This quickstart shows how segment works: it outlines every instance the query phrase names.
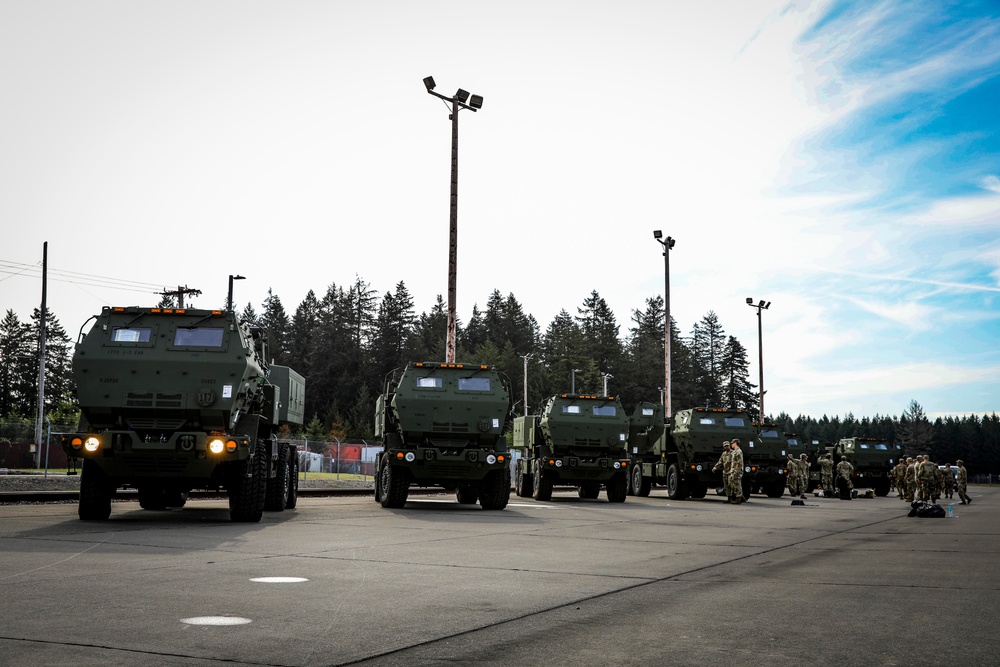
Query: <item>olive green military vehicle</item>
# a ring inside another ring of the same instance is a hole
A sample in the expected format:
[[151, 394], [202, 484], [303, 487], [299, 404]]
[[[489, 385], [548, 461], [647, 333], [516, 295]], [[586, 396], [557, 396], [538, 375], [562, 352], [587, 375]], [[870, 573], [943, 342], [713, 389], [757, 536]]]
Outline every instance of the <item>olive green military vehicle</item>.
[[388, 374], [384, 391], [376, 401], [375, 436], [382, 448], [376, 455], [375, 500], [388, 509], [404, 507], [411, 486], [455, 489], [459, 503], [474, 504], [478, 501], [484, 510], [501, 510], [507, 506], [510, 492], [509, 458], [505, 434], [512, 408], [510, 384], [507, 377], [490, 366], [426, 362], [409, 364]]
[[[745, 464], [749, 462], [752, 471], [750, 481], [751, 491], [764, 494], [771, 498], [781, 498], [787, 485], [787, 454], [791, 452], [788, 447], [788, 440], [775, 424], [758, 424], [756, 438], [751, 443], [751, 447], [744, 449]], [[748, 448], [751, 453], [747, 456]]]
[[664, 406], [658, 403], [642, 402], [636, 406], [630, 419], [628, 441], [628, 450], [630, 461], [628, 491], [629, 495], [648, 496], [651, 489], [652, 477], [643, 474], [643, 464], [654, 465], [661, 457], [655, 446], [665, 431]]
[[608, 501], [615, 503], [625, 502], [627, 494], [628, 457], [626, 447], [629, 429], [629, 418], [618, 399], [610, 396], [563, 394], [549, 398], [540, 414], [515, 418], [512, 446], [524, 451], [515, 468], [515, 488], [518, 495], [544, 501], [551, 500], [553, 485], [576, 486], [581, 498], [596, 499], [604, 485]]
[[296, 447], [278, 440], [281, 426], [302, 424], [306, 385], [299, 374], [287, 367], [268, 365], [266, 331], [239, 323], [234, 312], [213, 310], [124, 307], [105, 307], [88, 333], [78, 337], [72, 363], [81, 412], [79, 432], [63, 435], [61, 444], [69, 457], [83, 460], [79, 512], [81, 520], [104, 520], [110, 517], [112, 496], [121, 488], [136, 488], [141, 508], [153, 510], [184, 506], [188, 492], [195, 489], [227, 490], [232, 521], [259, 522], [263, 510], [278, 511], [296, 506], [298, 480]]
[[673, 499], [703, 498], [709, 488], [723, 487], [722, 471], [711, 472], [721, 456], [725, 440], [739, 439], [744, 457], [743, 493], [745, 497], [750, 497], [752, 476], [757, 471], [753, 461], [756, 431], [746, 411], [705, 408], [694, 408], [679, 411], [672, 416], [663, 432], [655, 441], [651, 449], [638, 449], [632, 453], [632, 491], [638, 495], [647, 495], [654, 486], [665, 486], [669, 497]]
[[901, 450], [885, 440], [865, 437], [842, 438], [832, 449], [835, 463], [846, 457], [854, 467], [852, 482], [855, 488], [872, 488], [876, 496], [887, 496], [891, 487], [891, 471], [901, 455]]

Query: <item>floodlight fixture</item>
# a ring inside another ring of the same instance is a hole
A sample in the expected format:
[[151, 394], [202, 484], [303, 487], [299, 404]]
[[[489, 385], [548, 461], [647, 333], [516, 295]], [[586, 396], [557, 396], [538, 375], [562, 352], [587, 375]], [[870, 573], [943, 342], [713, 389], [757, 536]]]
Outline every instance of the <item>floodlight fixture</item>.
[[470, 98], [469, 105], [474, 109], [481, 109], [483, 104], [483, 96], [474, 94]]
[[753, 301], [752, 297], [747, 297], [746, 299], [746, 303], [749, 305], [753, 305]]
[[469, 97], [470, 93], [460, 88], [456, 91], [455, 97], [461, 104], [465, 104]]
[[675, 240], [668, 235], [664, 240], [662, 230], [654, 230], [653, 234], [656, 241], [663, 247], [664, 265], [664, 377], [664, 394], [663, 399], [666, 417], [670, 418], [672, 413], [671, 378], [670, 294], [669, 267], [669, 258], [670, 250], [675, 246]]
[[425, 78], [424, 77], [423, 82], [428, 92], [434, 89], [436, 86], [433, 76], [429, 76]]
[[659, 239], [662, 238], [662, 231], [660, 230], [654, 230], [653, 234], [655, 239]]

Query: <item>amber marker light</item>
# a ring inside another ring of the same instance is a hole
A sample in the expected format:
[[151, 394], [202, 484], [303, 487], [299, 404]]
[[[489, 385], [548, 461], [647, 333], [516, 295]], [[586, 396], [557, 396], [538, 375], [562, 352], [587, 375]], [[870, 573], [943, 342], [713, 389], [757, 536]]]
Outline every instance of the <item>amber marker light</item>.
[[231, 453], [237, 451], [237, 444], [235, 440], [230, 440], [226, 442], [226, 450]]

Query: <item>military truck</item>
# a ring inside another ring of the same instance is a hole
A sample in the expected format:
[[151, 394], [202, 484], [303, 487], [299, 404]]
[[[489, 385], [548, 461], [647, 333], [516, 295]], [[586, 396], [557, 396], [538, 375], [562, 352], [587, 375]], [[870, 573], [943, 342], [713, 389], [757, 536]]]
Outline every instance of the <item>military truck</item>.
[[[776, 424], [756, 424], [757, 432], [755, 440], [751, 441], [751, 447], [743, 450], [745, 466], [748, 462], [753, 472], [750, 481], [751, 491], [765, 494], [771, 498], [781, 498], [787, 485], [787, 455], [790, 451], [787, 438], [783, 435]], [[752, 453], [747, 457], [747, 449]]]
[[721, 470], [712, 473], [712, 467], [719, 461], [725, 440], [739, 439], [744, 456], [743, 492], [745, 497], [750, 497], [752, 476], [756, 471], [756, 465], [753, 461], [756, 431], [746, 411], [708, 408], [693, 408], [676, 412], [667, 423], [665, 429], [650, 447], [632, 446], [632, 488], [635, 495], [646, 496], [654, 486], [665, 486], [670, 499], [703, 498], [709, 488], [722, 488], [723, 482]]
[[501, 510], [507, 506], [510, 492], [510, 475], [505, 431], [509, 426], [512, 403], [509, 378], [490, 366], [426, 362], [414, 362], [385, 376], [384, 392], [375, 400], [375, 437], [382, 448], [376, 455], [375, 499], [385, 508], [404, 507], [411, 486], [454, 488], [460, 504], [479, 504], [485, 510]]
[[[111, 513], [111, 500], [119, 488], [136, 488], [141, 508], [152, 510], [183, 506], [191, 489], [227, 490], [232, 521], [258, 522], [264, 510], [279, 511], [296, 506], [298, 478], [297, 447], [279, 440], [279, 428], [303, 423], [305, 384], [301, 376], [290, 368], [268, 364], [266, 330], [241, 324], [232, 311], [141, 307], [106, 307], [81, 327], [71, 364], [82, 414], [77, 432], [62, 436], [61, 443], [69, 458], [83, 459], [79, 511], [82, 520], [107, 520]], [[96, 321], [85, 336], [82, 331], [92, 319]]]
[[626, 447], [629, 429], [629, 418], [618, 399], [611, 396], [560, 394], [549, 398], [540, 414], [518, 417], [514, 421], [512, 446], [523, 451], [515, 469], [515, 488], [517, 495], [543, 501], [551, 500], [554, 485], [576, 486], [580, 498], [596, 499], [604, 486], [609, 503], [625, 502], [627, 491], [628, 458]]
[[643, 464], [655, 464], [660, 458], [655, 446], [665, 431], [664, 406], [659, 403], [641, 402], [636, 406], [630, 419], [627, 446], [630, 459], [630, 466], [628, 482], [628, 495], [649, 496], [653, 477], [643, 475]]
[[887, 496], [891, 487], [891, 470], [898, 461], [901, 451], [885, 440], [867, 437], [841, 438], [833, 448], [834, 460], [835, 464], [846, 456], [854, 468], [852, 481], [855, 488], [872, 488], [876, 496]]

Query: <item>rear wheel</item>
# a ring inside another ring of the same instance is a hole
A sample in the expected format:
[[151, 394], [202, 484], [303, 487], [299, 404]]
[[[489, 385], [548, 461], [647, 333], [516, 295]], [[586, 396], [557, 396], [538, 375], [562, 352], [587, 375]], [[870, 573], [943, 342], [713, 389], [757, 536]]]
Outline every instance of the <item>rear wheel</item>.
[[532, 480], [524, 471], [523, 460], [518, 460], [515, 469], [515, 492], [518, 497], [530, 497], [532, 494]]
[[595, 482], [588, 482], [580, 485], [578, 488], [578, 497], [585, 499], [594, 499], [598, 498], [600, 491], [600, 484]]
[[140, 506], [143, 510], [156, 511], [165, 510], [167, 506], [166, 497], [166, 492], [162, 487], [153, 485], [140, 485], [137, 493]]
[[285, 507], [288, 509], [294, 509], [297, 504], [297, 500], [299, 465], [297, 451], [291, 448], [289, 453], [290, 461], [290, 484]]
[[692, 482], [688, 484], [689, 488], [690, 496], [692, 498], [700, 499], [705, 497], [707, 493], [708, 487], [707, 483], [700, 483]]
[[681, 478], [680, 472], [677, 464], [671, 464], [668, 469], [666, 483], [668, 497], [675, 500], [682, 500], [688, 497], [688, 491], [687, 484]]
[[255, 445], [252, 457], [238, 463], [232, 470], [228, 486], [228, 494], [231, 520], [235, 522], [260, 522], [264, 506], [267, 482], [267, 445], [265, 441], [258, 440]]
[[83, 463], [80, 486], [79, 519], [87, 521], [100, 521], [109, 519], [111, 511], [111, 499], [115, 489], [105, 473], [93, 460], [85, 459]]
[[641, 463], [635, 463], [630, 474], [631, 475], [632, 489], [634, 494], [641, 497], [645, 497], [649, 496], [651, 488], [651, 478], [643, 476]]
[[483, 510], [503, 510], [509, 502], [510, 488], [509, 468], [488, 473], [481, 484], [479, 494], [479, 501]]
[[626, 473], [620, 473], [615, 475], [606, 482], [606, 492], [609, 503], [621, 503], [625, 502], [627, 494], [627, 487], [628, 481]]
[[784, 492], [785, 484], [784, 479], [779, 479], [778, 481], [773, 482], [764, 489], [768, 498], [781, 498]]
[[409, 480], [407, 471], [390, 465], [387, 460], [383, 460], [380, 476], [381, 486], [381, 505], [385, 508], [401, 508], [405, 505], [408, 494]]
[[540, 462], [536, 461], [533, 479], [533, 498], [540, 501], [547, 501], [551, 500], [553, 484], [551, 478], [541, 470]]

